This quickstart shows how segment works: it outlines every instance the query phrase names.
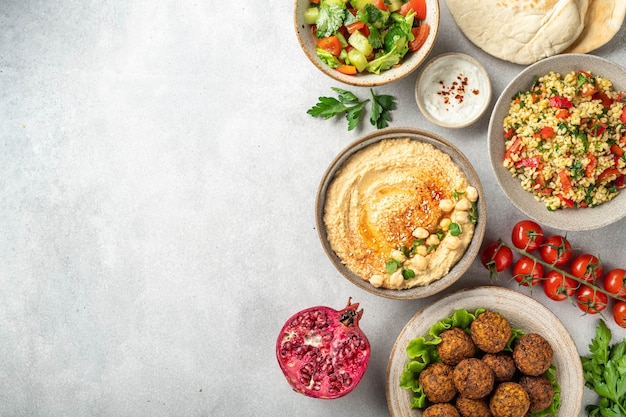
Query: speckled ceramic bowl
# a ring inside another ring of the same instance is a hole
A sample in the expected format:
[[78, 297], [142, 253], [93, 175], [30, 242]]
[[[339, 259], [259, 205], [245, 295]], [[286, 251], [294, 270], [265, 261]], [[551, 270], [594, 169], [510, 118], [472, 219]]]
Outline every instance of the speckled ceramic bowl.
[[523, 189], [519, 180], [513, 176], [502, 164], [505, 148], [502, 125], [504, 118], [508, 113], [510, 103], [517, 92], [529, 90], [535, 78], [555, 71], [563, 75], [569, 72], [579, 70], [591, 71], [592, 74], [602, 76], [612, 81], [614, 90], [626, 91], [626, 69], [606, 59], [586, 54], [565, 54], [547, 58], [526, 68], [508, 84], [498, 99], [491, 116], [488, 131], [489, 153], [492, 167], [497, 181], [509, 200], [523, 213], [543, 225], [566, 231], [590, 230], [606, 226], [626, 216], [626, 189], [622, 189], [619, 195], [611, 201], [592, 208], [578, 208], [549, 211], [542, 202], [538, 202], [531, 193]]
[[489, 75], [480, 62], [468, 55], [460, 53], [445, 53], [434, 58], [424, 65], [417, 79], [415, 93], [417, 105], [421, 112], [428, 120], [437, 125], [448, 128], [460, 128], [468, 126], [476, 122], [486, 112], [491, 100], [492, 90]]
[[500, 287], [488, 286], [462, 290], [444, 297], [420, 311], [405, 325], [392, 348], [387, 369], [387, 402], [392, 417], [418, 417], [422, 415], [421, 410], [411, 409], [412, 391], [400, 387], [400, 378], [405, 366], [409, 361], [406, 351], [407, 344], [416, 337], [427, 336], [430, 328], [433, 324], [451, 315], [456, 309], [465, 309], [471, 312], [479, 308], [495, 311], [506, 317], [512, 327], [520, 329], [527, 333], [536, 333], [542, 335], [553, 347], [554, 354], [552, 363], [556, 368], [556, 378], [561, 388], [561, 404], [557, 417], [566, 417], [579, 416], [581, 411], [584, 391], [584, 382], [581, 362], [575, 343], [567, 330], [555, 315], [546, 307], [532, 298], [516, 291]]
[[439, 0], [426, 0], [427, 16], [424, 22], [430, 25], [430, 31], [426, 41], [418, 51], [406, 55], [399, 66], [382, 72], [378, 74], [362, 73], [355, 75], [346, 75], [328, 66], [320, 60], [315, 51], [316, 45], [316, 40], [311, 31], [311, 25], [306, 24], [304, 17], [304, 11], [311, 5], [310, 0], [295, 0], [294, 7], [294, 23], [298, 40], [307, 58], [321, 71], [333, 79], [348, 85], [364, 87], [373, 87], [388, 84], [406, 77], [418, 68], [428, 56], [433, 47], [439, 30], [440, 16]]
[[[340, 273], [351, 282], [360, 288], [377, 295], [388, 298], [397, 299], [415, 299], [427, 297], [440, 292], [454, 283], [466, 272], [479, 252], [484, 236], [486, 221], [486, 205], [483, 190], [480, 179], [469, 161], [460, 150], [443, 138], [427, 131], [409, 128], [387, 128], [370, 133], [358, 139], [348, 146], [337, 155], [324, 174], [318, 189], [316, 200], [316, 223], [319, 236], [323, 247], [330, 260]], [[478, 190], [477, 212], [478, 216], [473, 237], [463, 256], [450, 270], [447, 275], [427, 285], [402, 290], [377, 288], [357, 275], [344, 265], [331, 246], [327, 238], [327, 229], [324, 223], [324, 212], [327, 190], [338, 171], [351, 156], [370, 145], [385, 139], [400, 139], [405, 138], [430, 144], [439, 150], [449, 155], [465, 174], [469, 183]]]

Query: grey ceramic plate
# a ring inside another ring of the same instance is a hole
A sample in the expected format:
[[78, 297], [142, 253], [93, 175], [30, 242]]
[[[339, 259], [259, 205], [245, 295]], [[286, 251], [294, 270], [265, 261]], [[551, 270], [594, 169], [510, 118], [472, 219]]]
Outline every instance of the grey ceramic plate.
[[553, 363], [557, 370], [556, 377], [561, 389], [561, 405], [557, 417], [580, 416], [584, 391], [584, 382], [581, 361], [575, 344], [569, 332], [552, 312], [538, 301], [516, 291], [500, 287], [487, 286], [463, 290], [444, 297], [420, 311], [407, 323], [396, 340], [390, 355], [387, 372], [387, 386], [386, 390], [388, 406], [392, 417], [416, 417], [422, 415], [421, 411], [410, 409], [412, 392], [399, 386], [400, 378], [406, 364], [409, 360], [406, 354], [406, 347], [413, 338], [420, 336], [427, 336], [430, 328], [434, 323], [452, 315], [454, 311], [461, 308], [471, 311], [480, 308], [496, 311], [506, 317], [512, 326], [528, 333], [532, 332], [542, 335], [550, 343], [554, 350]]
[[[316, 197], [316, 223], [319, 236], [323, 247], [330, 260], [340, 273], [355, 285], [371, 293], [381, 296], [394, 299], [415, 299], [428, 297], [439, 292], [448, 287], [458, 280], [470, 266], [479, 252], [484, 235], [486, 222], [486, 206], [483, 189], [478, 175], [469, 161], [455, 146], [443, 138], [427, 131], [410, 128], [387, 128], [370, 133], [356, 140], [337, 155], [323, 175]], [[371, 144], [386, 139], [399, 139], [406, 138], [431, 144], [441, 151], [449, 155], [465, 174], [470, 184], [478, 190], [479, 198], [477, 203], [478, 217], [473, 238], [464, 255], [446, 276], [428, 285], [404, 290], [397, 290], [377, 288], [350, 271], [341, 261], [329, 244], [325, 225], [323, 219], [327, 188], [338, 170], [347, 159], [355, 153]]]
[[406, 77], [419, 67], [427, 57], [432, 49], [439, 31], [440, 15], [439, 0], [426, 0], [427, 14], [424, 22], [430, 24], [430, 32], [426, 41], [418, 51], [407, 55], [399, 66], [377, 74], [363, 73], [356, 75], [346, 75], [329, 67], [320, 60], [315, 51], [316, 43], [311, 31], [310, 25], [306, 24], [304, 20], [304, 10], [310, 6], [310, 0], [294, 0], [294, 22], [297, 38], [306, 56], [318, 69], [330, 77], [345, 84], [366, 87], [370, 87], [388, 84]]
[[565, 54], [547, 58], [524, 69], [503, 91], [496, 103], [489, 122], [488, 135], [489, 153], [492, 167], [497, 181], [510, 201], [521, 211], [529, 217], [543, 225], [567, 231], [576, 231], [596, 229], [610, 224], [626, 216], [626, 189], [621, 190], [620, 194], [611, 201], [593, 208], [580, 208], [551, 211], [547, 210], [542, 202], [536, 201], [533, 195], [522, 188], [519, 180], [513, 177], [507, 169], [501, 164], [505, 150], [502, 123], [508, 112], [510, 102], [517, 92], [528, 90], [532, 85], [535, 78], [547, 74], [551, 71], [559, 72], [563, 75], [571, 71], [584, 70], [608, 79], [612, 81], [614, 90], [626, 91], [626, 69], [606, 59], [591, 55], [583, 54]]

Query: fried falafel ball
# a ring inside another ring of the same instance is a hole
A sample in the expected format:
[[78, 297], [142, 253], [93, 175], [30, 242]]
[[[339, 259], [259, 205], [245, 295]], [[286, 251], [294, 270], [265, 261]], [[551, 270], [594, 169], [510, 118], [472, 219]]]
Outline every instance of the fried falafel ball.
[[496, 353], [487, 353], [481, 358], [493, 371], [496, 382], [508, 381], [512, 380], [517, 369], [514, 360], [510, 354], [503, 352]]
[[543, 374], [550, 366], [553, 356], [553, 349], [547, 340], [540, 335], [535, 333], [528, 333], [519, 338], [513, 349], [513, 358], [518, 369], [523, 373], [527, 375], [536, 376]]
[[552, 404], [554, 394], [553, 387], [549, 379], [545, 375], [535, 376], [523, 375], [520, 379], [519, 384], [527, 391], [530, 401], [530, 406], [529, 411], [534, 412], [543, 410]]
[[454, 406], [449, 403], [438, 403], [430, 406], [425, 409], [422, 414], [422, 417], [461, 417], [458, 411]]
[[430, 402], [435, 403], [442, 403], [451, 401], [455, 396], [457, 392], [453, 379], [453, 368], [450, 366], [440, 362], [436, 362], [428, 365], [419, 375], [419, 384], [422, 386], [424, 393]]
[[508, 381], [510, 382], [504, 382], [498, 385], [490, 399], [489, 406], [493, 417], [524, 417], [529, 409], [530, 405], [530, 399], [525, 389], [518, 383]]
[[437, 352], [442, 361], [447, 364], [453, 366], [457, 364], [462, 360], [466, 358], [473, 357], [476, 353], [476, 347], [470, 335], [462, 329], [457, 327], [453, 327], [440, 333], [441, 342], [437, 346]]
[[490, 412], [488, 403], [486, 399], [472, 399], [460, 396], [456, 400], [456, 407], [461, 417], [490, 417]]
[[489, 394], [492, 390], [494, 385], [494, 376], [493, 372], [489, 366], [481, 360], [477, 358], [468, 358], [463, 360], [454, 368], [453, 375], [454, 385], [461, 396], [472, 399], [478, 399], [483, 398]]
[[507, 319], [497, 312], [487, 311], [478, 316], [472, 323], [470, 327], [472, 339], [478, 348], [484, 352], [489, 353], [496, 353], [502, 351], [506, 346], [512, 335], [511, 327]]

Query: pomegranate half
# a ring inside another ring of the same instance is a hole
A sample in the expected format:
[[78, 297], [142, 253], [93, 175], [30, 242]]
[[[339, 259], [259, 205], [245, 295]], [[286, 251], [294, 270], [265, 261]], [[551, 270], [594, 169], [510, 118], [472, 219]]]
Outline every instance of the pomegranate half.
[[359, 327], [358, 323], [363, 313], [362, 309], [357, 312], [358, 303], [352, 304], [350, 298], [346, 307], [339, 311], [323, 306], [312, 307], [294, 314], [284, 325], [278, 337], [276, 345], [276, 353], [279, 364], [288, 382], [295, 391], [310, 397], [325, 399], [339, 398], [349, 393], [357, 386], [365, 372], [370, 359], [370, 345], [368, 339]]

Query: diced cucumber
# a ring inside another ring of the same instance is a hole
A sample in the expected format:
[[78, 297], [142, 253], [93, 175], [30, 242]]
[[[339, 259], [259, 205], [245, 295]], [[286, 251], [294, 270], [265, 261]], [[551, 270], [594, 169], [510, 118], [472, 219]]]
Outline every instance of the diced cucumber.
[[319, 14], [319, 8], [317, 7], [310, 7], [304, 10], [304, 19], [306, 24], [311, 25], [315, 24], [318, 16]]
[[343, 0], [322, 0], [321, 3], [321, 4], [326, 5], [336, 4], [341, 6], [345, 4], [347, 2]]
[[[347, 53], [346, 49], [342, 49], [338, 57], [338, 59], [345, 62], [346, 61], [348, 57], [348, 53]], [[349, 62], [346, 62], [347, 65]], [[349, 61], [349, 59], [347, 60]]]
[[336, 31], [335, 34], [339, 40], [341, 44], [342, 48], [346, 48], [348, 46], [348, 42], [340, 31]]
[[358, 72], [362, 72], [368, 63], [366, 56], [361, 52], [357, 49], [352, 49], [347, 53], [350, 63], [356, 67]]
[[357, 30], [357, 31], [353, 32], [349, 38], [348, 41], [349, 44], [366, 56], [370, 55], [373, 51], [373, 47], [369, 42], [366, 36], [364, 36], [361, 32]]
[[402, 4], [402, 0], [389, 0], [388, 11], [392, 12], [396, 11], [400, 9], [403, 3]]

